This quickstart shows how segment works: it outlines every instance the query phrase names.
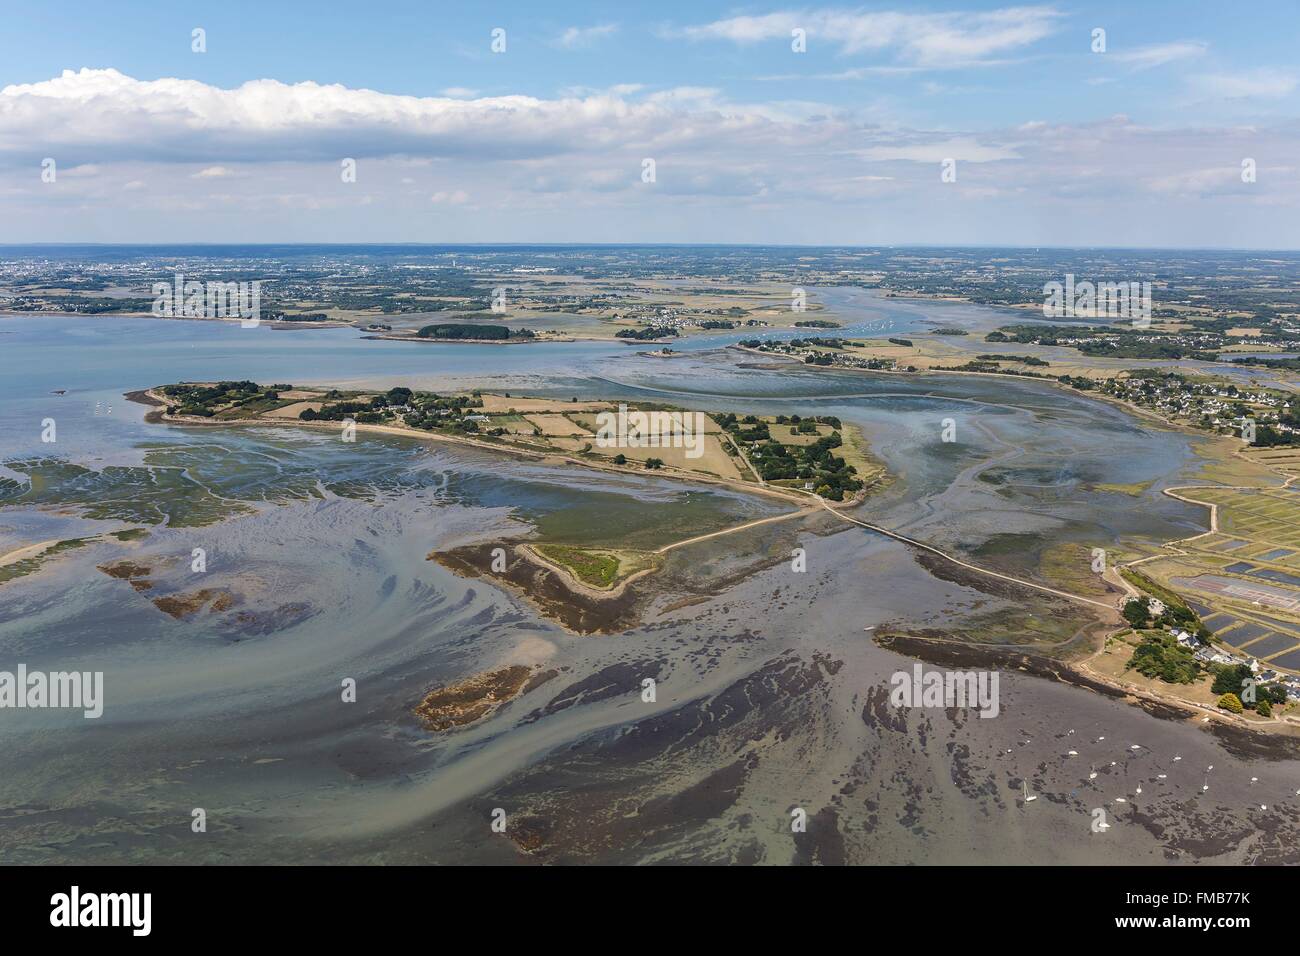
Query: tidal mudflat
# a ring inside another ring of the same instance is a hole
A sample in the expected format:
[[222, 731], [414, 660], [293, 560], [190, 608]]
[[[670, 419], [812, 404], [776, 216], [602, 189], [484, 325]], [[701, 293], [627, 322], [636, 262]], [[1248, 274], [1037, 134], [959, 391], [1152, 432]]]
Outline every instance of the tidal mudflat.
[[[31, 710], [3, 723], [0, 854], [6, 861], [765, 862], [1295, 862], [1300, 764], [1286, 747], [1022, 671], [1005, 657], [1000, 716], [889, 706], [889, 677], [917, 660], [877, 644], [872, 632], [933, 635], [1052, 654], [1083, 638], [1088, 613], [933, 565], [907, 546], [821, 514], [753, 528], [675, 553], [638, 599], [637, 618], [604, 635], [575, 633], [509, 586], [448, 569], [427, 555], [591, 525], [635, 531], [649, 511], [709, 529], [768, 515], [772, 505], [753, 497], [639, 474], [620, 478], [415, 439], [365, 435], [353, 446], [302, 428], [185, 428], [150, 424], [122, 395], [168, 376], [390, 386], [417, 377], [421, 384], [696, 403], [707, 410], [837, 415], [861, 428], [895, 479], [856, 510], [875, 523], [1029, 579], [1058, 584], [1094, 546], [1135, 550], [1203, 530], [1204, 510], [1159, 494], [1199, 467], [1189, 439], [1097, 402], [1037, 384], [927, 375], [918, 379], [749, 368], [750, 356], [709, 347], [667, 362], [616, 345], [546, 344], [519, 351], [527, 366], [505, 372], [468, 346], [430, 346], [397, 354], [338, 329], [303, 334], [287, 349], [268, 331], [170, 326], [156, 321], [22, 320], [4, 355], [0, 550], [36, 541], [94, 538], [0, 587], [0, 648], [4, 661], [104, 671], [107, 701], [102, 719]], [[433, 729], [415, 711], [431, 690], [501, 670], [517, 676], [508, 700], [461, 724]], [[60, 442], [39, 442], [41, 418], [58, 418]], [[505, 835], [488, 826], [497, 807], [514, 822]], [[1093, 809], [1105, 808], [1114, 828], [1093, 833]], [[791, 833], [791, 811], [807, 811], [807, 832]], [[208, 833], [191, 832], [193, 809], [205, 809]], [[791, 571], [793, 548], [806, 550], [807, 571]], [[192, 571], [195, 547], [207, 560], [200, 584]], [[957, 441], [940, 440], [945, 418], [953, 421]], [[32, 361], [55, 351], [68, 362]]]

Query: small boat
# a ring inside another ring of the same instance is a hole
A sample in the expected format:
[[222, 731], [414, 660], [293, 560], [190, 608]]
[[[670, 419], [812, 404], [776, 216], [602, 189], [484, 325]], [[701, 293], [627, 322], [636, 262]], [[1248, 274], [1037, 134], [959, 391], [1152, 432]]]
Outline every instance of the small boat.
[[1202, 792], [1204, 792], [1208, 791], [1209, 787], [1208, 786], [1208, 778], [1206, 778], [1206, 782], [1204, 783], [1202, 788]]
[[1158, 779], [1162, 779], [1162, 780], [1167, 778], [1167, 775], [1163, 773], [1157, 775]]
[[1097, 775], [1097, 771], [1095, 769], [1095, 765], [1092, 765], [1090, 774], [1089, 775], [1089, 779], [1095, 779]]
[[1180, 761], [1182, 760], [1181, 756], [1175, 756], [1173, 759], [1175, 762]]
[[51, 392], [51, 394], [60, 396], [66, 394], [67, 390], [65, 389], [56, 389]]
[[1067, 752], [1067, 756], [1077, 756], [1078, 752], [1074, 750], [1071, 750]]
[[1267, 805], [1262, 804], [1261, 803], [1260, 808], [1263, 812], [1267, 810]]
[[1209, 765], [1207, 768], [1207, 772], [1211, 771], [1214, 769], [1214, 765]]
[[1022, 780], [1023, 798], [1025, 803], [1031, 802], [1037, 799], [1037, 796], [1029, 793], [1027, 782], [1028, 781]]
[[1141, 749], [1141, 745], [1133, 744], [1135, 745], [1130, 745], [1129, 750], [1134, 751]]
[[1136, 789], [1135, 793], [1138, 795], [1142, 794], [1143, 791], [1141, 785], [1139, 784]]
[[1116, 762], [1115, 761], [1111, 761], [1110, 764], [1111, 767], [1116, 766]]
[[1252, 777], [1251, 779], [1251, 783], [1253, 784], [1257, 782], [1258, 778], [1256, 777]]
[[1116, 804], [1117, 803], [1127, 803], [1127, 802], [1126, 798], [1120, 797], [1115, 799]]
[[1097, 739], [1098, 742], [1104, 741], [1106, 739], [1105, 736], [1099, 736]]

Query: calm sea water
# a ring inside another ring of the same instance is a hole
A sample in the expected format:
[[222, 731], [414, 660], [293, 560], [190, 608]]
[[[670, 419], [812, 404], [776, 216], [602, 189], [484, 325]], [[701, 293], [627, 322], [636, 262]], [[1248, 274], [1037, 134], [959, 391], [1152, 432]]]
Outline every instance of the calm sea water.
[[[123, 555], [120, 545], [95, 545], [0, 589], [0, 664], [104, 669], [109, 703], [101, 722], [41, 711], [0, 718], [0, 857], [8, 861], [514, 860], [516, 855], [478, 823], [492, 805], [559, 822], [583, 804], [585, 833], [600, 835], [605, 860], [704, 859], [708, 851], [781, 861], [794, 852], [783, 824], [793, 800], [838, 807], [857, 860], [956, 860], [974, 846], [985, 860], [1159, 861], [1177, 827], [1250, 830], [1248, 760], [1230, 755], [1202, 732], [1062, 685], [1006, 674], [1003, 720], [954, 721], [939, 713], [891, 734], [864, 722], [864, 701], [907, 661], [873, 646], [862, 629], [887, 622], [941, 629], [1006, 602], [926, 574], [905, 548], [866, 533], [756, 538], [747, 546], [786, 554], [793, 540], [807, 548], [815, 571], [792, 582], [783, 564], [727, 584], [717, 596], [690, 593], [692, 567], [726, 569], [730, 544], [705, 549], [676, 571], [686, 604], [667, 596], [643, 627], [602, 639], [575, 637], [491, 583], [458, 578], [425, 559], [428, 552], [525, 533], [545, 515], [568, 521], [594, 503], [612, 527], [654, 508], [689, 508], [703, 525], [771, 513], [761, 502], [637, 476], [618, 482], [494, 455], [403, 439], [368, 439], [350, 447], [301, 429], [180, 429], [143, 423], [144, 407], [124, 402], [122, 392], [186, 378], [457, 388], [680, 400], [718, 410], [835, 414], [862, 427], [898, 481], [870, 504], [872, 519], [957, 550], [1005, 540], [1114, 542], [1127, 535], [1161, 539], [1199, 531], [1204, 515], [1157, 493], [1196, 468], [1187, 438], [1139, 424], [1112, 407], [1032, 382], [764, 370], [714, 337], [675, 343], [681, 358], [651, 358], [622, 343], [558, 343], [526, 346], [416, 345], [362, 339], [354, 330], [284, 331], [145, 319], [0, 317], [0, 460], [52, 457], [81, 466], [84, 503], [111, 509], [124, 481], [161, 482], [167, 469], [184, 468], [196, 507], [233, 500], [250, 506], [213, 525], [162, 524], [128, 555], [150, 569], [156, 591], [138, 593], [95, 567]], [[410, 720], [410, 707], [428, 687], [508, 662], [553, 667], [562, 675], [496, 717], [463, 733], [434, 739]], [[1124, 842], [1101, 848], [1087, 830], [1090, 806], [1130, 791], [1177, 752], [1226, 774], [1221, 807], [1184, 807], [1200, 780], [1179, 780], [1129, 828]], [[237, 591], [248, 614], [237, 627], [203, 614], [177, 621], [159, 612], [149, 596], [194, 588], [188, 561], [194, 546], [210, 555], [205, 585]], [[0, 509], [0, 546], [121, 528], [124, 521], [86, 517], [78, 507]], [[860, 308], [863, 330], [907, 333], [930, 321], [987, 320], [985, 312], [884, 302], [849, 289], [837, 309]], [[1068, 728], [1151, 747], [1148, 763], [1095, 745], [1089, 760], [1118, 760], [1102, 792], [1062, 759], [1059, 739]], [[824, 694], [813, 681], [770, 694], [752, 679], [773, 661], [821, 655], [842, 665]], [[692, 786], [744, 751], [760, 767], [725, 807], [694, 813]], [[627, 809], [673, 795], [682, 827], [653, 846], [626, 828]], [[671, 757], [626, 749], [653, 720], [661, 740], [685, 725], [712, 728]], [[1056, 796], [1025, 816], [1006, 799], [1020, 773]], [[647, 667], [664, 678], [659, 703], [641, 710], [635, 692]], [[1263, 777], [1280, 795], [1300, 774], [1293, 762], [1268, 765]], [[956, 784], [955, 751], [989, 781], [974, 790]], [[554, 842], [575, 858], [597, 853], [558, 824]], [[723, 702], [710, 720], [674, 717], [712, 694]], [[1152, 482], [1139, 497], [1095, 491], [1094, 485]], [[209, 837], [189, 841], [192, 808], [208, 810]], [[957, 447], [937, 441], [943, 419], [956, 420]], [[340, 703], [342, 678], [358, 680], [358, 703]], [[58, 423], [54, 446], [39, 440], [44, 418]], [[852, 778], [857, 797], [836, 789]]]

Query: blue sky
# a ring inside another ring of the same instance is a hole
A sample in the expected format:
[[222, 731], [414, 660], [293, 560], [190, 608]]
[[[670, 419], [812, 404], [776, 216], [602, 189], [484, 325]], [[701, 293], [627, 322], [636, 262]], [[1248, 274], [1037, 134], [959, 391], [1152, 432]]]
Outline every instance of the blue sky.
[[[1300, 32], [1300, 4], [1143, 3], [725, 4], [706, 3], [606, 4], [252, 3], [77, 3], [10, 5], [0, 28], [0, 225], [0, 241], [294, 241], [720, 241], [1297, 247], [1300, 75], [1291, 46]], [[342, 159], [357, 159], [357, 182], [339, 183]], [[791, 28], [807, 31], [807, 51], [791, 51]], [[193, 28], [206, 30], [207, 52], [191, 52]], [[59, 179], [41, 182], [41, 161], [56, 160]], [[506, 30], [506, 52], [490, 51], [490, 33]], [[956, 182], [941, 182], [940, 163], [955, 160]], [[1105, 29], [1105, 53], [1092, 52], [1094, 28]], [[1254, 160], [1256, 181], [1241, 182], [1240, 166]], [[654, 183], [640, 178], [646, 158], [657, 163]]]

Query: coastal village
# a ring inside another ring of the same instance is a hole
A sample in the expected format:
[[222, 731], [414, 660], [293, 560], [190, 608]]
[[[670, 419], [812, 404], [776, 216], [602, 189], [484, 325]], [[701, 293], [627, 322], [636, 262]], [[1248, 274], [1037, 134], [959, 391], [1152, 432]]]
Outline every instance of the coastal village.
[[[1229, 670], [1240, 678], [1249, 673], [1256, 695], [1274, 688], [1290, 703], [1300, 702], [1300, 674], [1282, 672], [1269, 666], [1251, 655], [1226, 649], [1223, 645], [1208, 642], [1175, 623], [1168, 623], [1161, 627], [1162, 633], [1194, 660], [1201, 664], [1204, 671], [1217, 675]], [[1137, 603], [1143, 603], [1148, 616], [1158, 620], [1166, 615], [1168, 608], [1159, 598], [1151, 597], [1146, 599], [1130, 598], [1125, 607], [1126, 615]], [[1239, 684], [1235, 693], [1240, 703], [1241, 688]]]
[[[1286, 603], [1300, 595], [1300, 566], [1290, 561], [1291, 494], [1270, 492], [1267, 485], [1300, 473], [1300, 421], [1294, 392], [1249, 381], [1253, 372], [1283, 376], [1297, 335], [1292, 313], [1257, 305], [1252, 315], [1187, 291], [1183, 302], [1165, 292], [1152, 329], [1077, 323], [960, 328], [938, 322], [900, 335], [867, 339], [816, 300], [816, 285], [851, 280], [882, 288], [909, 275], [906, 269], [851, 276], [842, 263], [806, 255], [797, 280], [813, 291], [806, 311], [793, 307], [785, 267], [775, 262], [744, 272], [730, 264], [711, 276], [674, 268], [671, 252], [655, 263], [626, 258], [562, 270], [519, 265], [500, 253], [459, 253], [422, 269], [357, 262], [346, 267], [278, 263], [266, 305], [280, 326], [347, 324], [382, 339], [518, 343], [588, 336], [658, 344], [657, 356], [672, 357], [676, 338], [754, 330], [732, 348], [830, 370], [899, 374], [952, 373], [1033, 378], [1117, 402], [1229, 443], [1260, 468], [1234, 492], [1189, 489], [1186, 500], [1216, 508], [1222, 533], [1176, 543], [1179, 553], [1150, 556], [1145, 571], [1204, 611], [1208, 635], [1177, 625], [1165, 633], [1203, 669], [1249, 667], [1257, 684], [1284, 687], [1291, 701], [1300, 682], [1300, 629]], [[603, 450], [595, 440], [598, 416], [614, 408], [610, 402], [486, 394], [434, 395], [401, 388], [381, 393], [236, 382], [191, 384], [156, 393], [176, 422], [260, 421], [338, 427], [345, 421], [405, 433], [415, 432], [598, 468], [650, 471], [666, 476], [736, 485], [793, 502], [853, 503], [884, 478], [859, 435], [843, 423], [778, 416], [708, 416], [700, 459], [688, 459], [679, 448]], [[30, 263], [10, 276], [10, 307], [84, 314], [145, 307], [129, 293], [147, 274], [131, 261], [85, 271], [75, 264]], [[647, 557], [629, 552], [594, 555], [555, 541], [546, 559], [586, 586], [607, 590], [647, 568]], [[1034, 286], [1025, 270], [1006, 304], [1025, 309]], [[187, 275], [209, 273], [221, 263], [182, 263]], [[1272, 623], [1251, 617], [1251, 606], [1272, 610]], [[503, 288], [509, 305], [501, 312], [491, 303]], [[1239, 375], [1222, 374], [1226, 364], [1238, 365]], [[1229, 559], [1229, 537], [1241, 543]], [[927, 295], [919, 285], [904, 294]]]
[[[145, 399], [162, 407], [164, 420], [182, 424], [297, 424], [344, 429], [371, 428], [392, 434], [430, 437], [603, 470], [651, 472], [663, 476], [742, 489], [795, 506], [786, 516], [801, 514], [824, 502], [853, 504], [885, 479], [884, 467], [871, 457], [860, 434], [834, 417], [766, 416], [690, 412], [659, 405], [485, 393], [443, 395], [397, 387], [381, 393], [240, 381], [167, 384], [147, 391]], [[579, 586], [609, 590], [654, 563], [654, 556], [631, 549], [590, 549], [560, 540], [536, 547], [533, 553], [557, 566]]]

